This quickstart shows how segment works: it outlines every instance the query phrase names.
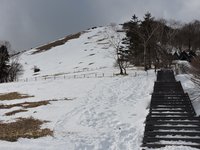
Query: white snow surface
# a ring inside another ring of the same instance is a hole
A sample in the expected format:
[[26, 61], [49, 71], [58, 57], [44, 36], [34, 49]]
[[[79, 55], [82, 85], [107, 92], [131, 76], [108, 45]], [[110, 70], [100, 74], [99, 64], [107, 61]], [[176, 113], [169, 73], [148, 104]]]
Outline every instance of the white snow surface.
[[[1, 84], [1, 93], [16, 91], [34, 96], [36, 97], [11, 101], [1, 101], [2, 104], [18, 103], [26, 101], [37, 101], [53, 99], [59, 99], [59, 101], [54, 101], [48, 105], [30, 109], [26, 112], [19, 113], [13, 116], [5, 116], [3, 114], [11, 110], [0, 110], [1, 114], [1, 121], [12, 121], [19, 117], [27, 117], [31, 116], [39, 119], [51, 121], [49, 123], [45, 123], [42, 127], [48, 127], [54, 131], [54, 137], [45, 137], [37, 139], [20, 139], [16, 142], [12, 142], [0, 141], [0, 149], [21, 150], [33, 149], [40, 150], [46, 149], [59, 150], [70, 149], [68, 150], [84, 149], [88, 150], [127, 149], [136, 150], [140, 149], [142, 139], [144, 130], [144, 122], [147, 114], [153, 86], [155, 79], [155, 75], [153, 71], [149, 71], [148, 77], [145, 72], [139, 76], [133, 77], [128, 76], [126, 77], [100, 78], [55, 80], [49, 81], [25, 82]], [[66, 98], [73, 99], [71, 100], [63, 100]]]
[[[20, 109], [19, 107], [8, 109], [0, 110], [1, 115], [0, 120], [3, 122], [11, 122], [20, 117], [33, 117], [37, 119], [50, 121], [42, 125], [42, 128], [48, 128], [54, 131], [53, 137], [50, 136], [36, 139], [20, 139], [16, 142], [0, 141], [0, 149], [3, 150], [46, 150], [88, 150], [127, 149], [136, 150], [140, 149], [142, 139], [144, 130], [144, 122], [148, 113], [149, 105], [155, 79], [155, 73], [150, 70], [148, 74], [141, 70], [136, 70], [128, 69], [129, 76], [121, 76], [98, 78], [99, 77], [75, 79], [61, 78], [54, 80], [40, 80], [34, 81], [9, 83], [0, 85], [0, 93], [18, 92], [23, 94], [34, 95], [34, 97], [24, 99], [0, 101], [1, 104], [13, 104], [25, 102], [32, 102], [46, 100], [59, 100], [50, 102], [51, 104], [30, 109], [26, 112], [22, 112], [11, 116], [5, 116], [5, 113]], [[69, 41], [63, 45], [55, 47], [47, 51], [35, 54], [31, 54], [37, 50], [33, 49], [21, 54], [19, 59], [24, 68], [24, 73], [21, 79], [46, 76], [58, 75], [71, 75], [85, 73], [116, 73], [116, 69], [113, 66], [115, 61], [112, 55], [114, 50], [108, 41], [108, 36], [120, 36], [112, 32], [109, 27], [101, 27], [94, 29], [88, 30], [78, 38]], [[42, 70], [35, 76], [33, 70], [34, 65]], [[125, 34], [119, 33], [123, 36]]]
[[[125, 76], [84, 78], [75, 79], [63, 78], [58, 78], [55, 80], [27, 80], [30, 82], [19, 82], [0, 84], [0, 93], [18, 92], [24, 94], [33, 95], [34, 97], [24, 99], [0, 101], [0, 104], [13, 104], [25, 102], [32, 102], [46, 100], [58, 100], [56, 101], [51, 101], [49, 105], [41, 106], [35, 108], [31, 108], [26, 112], [21, 112], [11, 116], [5, 116], [5, 113], [20, 109], [18, 106], [10, 109], [0, 109], [0, 121], [5, 122], [12, 122], [21, 117], [33, 117], [37, 119], [45, 120], [49, 122], [43, 124], [41, 128], [48, 128], [54, 131], [54, 136], [43, 137], [36, 139], [20, 139], [16, 142], [0, 141], [0, 150], [91, 150], [140, 150], [143, 136], [146, 116], [149, 111], [149, 106], [153, 89], [154, 82], [156, 78], [154, 71], [148, 71], [148, 74], [143, 71], [132, 68], [128, 70], [129, 75]], [[117, 69], [113, 67], [115, 61], [112, 56], [114, 50], [108, 42], [107, 34], [118, 36], [111, 33], [109, 27], [101, 27], [94, 29], [88, 30], [77, 39], [73, 39], [62, 45], [43, 52], [32, 55], [37, 49], [33, 49], [25, 52], [20, 55], [19, 59], [24, 67], [24, 73], [21, 79], [58, 75], [67, 75], [99, 73], [109, 74], [118, 73]], [[161, 149], [164, 150], [194, 150], [194, 148], [170, 146]], [[33, 70], [34, 65], [41, 69], [39, 73], [34, 75]]]
[[[72, 73], [78, 71], [84, 71], [88, 69], [92, 70], [96, 69], [105, 68], [113, 68], [114, 62], [113, 52], [114, 50], [109, 41], [113, 36], [120, 36], [121, 39], [125, 34], [121, 33], [114, 32], [108, 25], [107, 27], [100, 27], [95, 29], [91, 29], [83, 32], [79, 38], [70, 40], [63, 45], [51, 48], [50, 50], [44, 51], [40, 53], [32, 54], [34, 52], [38, 49], [33, 49], [21, 54], [20, 59], [19, 59], [24, 68], [24, 75], [20, 78], [27, 78], [39, 76], [53, 75], [62, 74], [67, 74]], [[33, 69], [36, 65], [41, 71], [34, 75]]]

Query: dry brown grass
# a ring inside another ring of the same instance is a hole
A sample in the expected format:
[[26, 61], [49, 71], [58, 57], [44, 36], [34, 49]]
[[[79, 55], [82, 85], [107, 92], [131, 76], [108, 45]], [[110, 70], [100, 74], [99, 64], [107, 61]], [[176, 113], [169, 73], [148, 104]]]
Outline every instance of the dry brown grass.
[[14, 104], [6, 105], [0, 105], [0, 109], [9, 109], [15, 107], [31, 108], [32, 108], [44, 105], [50, 104], [49, 100], [45, 101], [33, 102], [27, 102]]
[[14, 114], [22, 112], [27, 112], [29, 110], [22, 109], [18, 109], [20, 110], [16, 110], [9, 112], [5, 113], [6, 116], [16, 115]]
[[53, 131], [50, 131], [52, 130], [46, 128], [44, 129], [40, 129], [40, 126], [47, 121], [43, 121], [36, 119], [32, 118], [19, 118], [16, 122], [8, 123], [0, 123], [0, 140], [12, 141], [13, 142], [18, 140], [18, 138], [37, 138], [50, 135], [51, 136], [53, 135]]
[[25, 108], [32, 108], [44, 105], [47, 105], [51, 103], [48, 101], [40, 101], [38, 102], [27, 102], [21, 103], [22, 107]]
[[0, 95], [0, 99], [1, 101], [6, 100], [10, 100], [21, 99], [33, 97], [35, 96], [31, 96], [26, 94], [21, 94], [17, 92], [9, 92], [11, 93], [2, 94]]
[[68, 41], [70, 40], [79, 38], [82, 33], [81, 32], [67, 36], [64, 38], [50, 43], [42, 46], [40, 47], [35, 48], [38, 50], [32, 53], [32, 54], [36, 54], [41, 52], [44, 51], [51, 49], [53, 47], [59, 46], [64, 44]]

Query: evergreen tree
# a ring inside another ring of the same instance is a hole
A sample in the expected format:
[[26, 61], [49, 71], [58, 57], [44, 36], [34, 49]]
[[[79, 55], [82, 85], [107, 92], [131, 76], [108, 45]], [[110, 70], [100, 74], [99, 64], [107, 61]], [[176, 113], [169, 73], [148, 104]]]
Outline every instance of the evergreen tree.
[[7, 47], [3, 45], [0, 47], [0, 83], [7, 82], [8, 73], [9, 67], [8, 63], [9, 61], [9, 55], [7, 49]]
[[126, 45], [126, 46], [130, 51], [129, 56], [129, 60], [131, 64], [138, 65], [142, 63], [141, 61], [144, 59], [142, 59], [143, 57], [143, 52], [141, 42], [141, 38], [139, 36], [137, 31], [139, 31], [140, 30], [139, 25], [140, 21], [136, 15], [133, 15], [132, 20], [128, 22], [123, 25], [123, 27], [126, 31], [126, 39], [125, 37], [123, 41]]
[[[151, 65], [155, 59], [156, 51], [155, 52], [157, 42], [156, 39], [156, 33], [158, 29], [158, 25], [150, 13], [146, 13], [143, 21], [138, 20], [138, 19], [135, 14], [132, 18], [132, 20], [127, 23], [124, 24], [124, 28], [126, 29], [126, 37], [127, 35], [126, 41], [129, 41], [130, 57], [131, 58], [130, 62], [136, 65], [140, 65], [143, 64], [145, 68], [145, 70], [152, 67], [151, 66]], [[148, 67], [147, 65], [148, 63]]]

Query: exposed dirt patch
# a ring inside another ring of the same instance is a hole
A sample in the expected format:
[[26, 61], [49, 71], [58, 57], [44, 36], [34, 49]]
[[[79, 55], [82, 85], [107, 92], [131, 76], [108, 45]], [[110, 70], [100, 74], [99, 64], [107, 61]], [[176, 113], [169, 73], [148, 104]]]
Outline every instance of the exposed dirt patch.
[[32, 108], [44, 105], [46, 105], [50, 104], [50, 101], [40, 101], [38, 102], [26, 102], [21, 104], [23, 108]]
[[73, 99], [67, 98], [64, 98], [60, 99], [46, 100], [42, 101], [34, 102], [26, 102], [14, 104], [5, 105], [3, 104], [0, 105], [0, 109], [9, 109], [15, 107], [21, 107], [25, 109], [38, 107], [40, 106], [44, 106], [50, 104], [51, 101], [55, 101], [68, 100], [66, 101], [74, 100], [74, 97]]
[[93, 65], [95, 63], [90, 63], [87, 65]]
[[96, 43], [99, 45], [111, 45], [109, 44], [111, 43], [107, 42], [102, 43], [104, 42], [100, 43]]
[[94, 56], [96, 54], [92, 53], [94, 54], [90, 54], [87, 56]]
[[103, 38], [98, 40], [95, 42], [100, 42], [106, 40], [108, 38]]
[[4, 114], [7, 116], [15, 115], [17, 113], [23, 112], [27, 112], [29, 110], [22, 109], [18, 109], [20, 110], [15, 110]]
[[51, 136], [53, 135], [53, 131], [50, 131], [52, 130], [46, 128], [44, 129], [40, 129], [40, 126], [44, 123], [48, 121], [43, 121], [36, 119], [32, 118], [19, 118], [16, 122], [6, 123], [0, 123], [0, 140], [12, 141], [13, 142], [18, 140], [18, 138], [37, 138], [49, 135]]
[[70, 40], [79, 38], [81, 34], [85, 33], [84, 32], [81, 32], [67, 36], [64, 38], [50, 43], [36, 48], [38, 50], [34, 52], [31, 54], [36, 54], [42, 52], [42, 51], [46, 51], [54, 47], [56, 47], [64, 44], [68, 41]]
[[21, 99], [33, 97], [35, 96], [31, 96], [26, 94], [21, 94], [17, 92], [9, 92], [11, 93], [2, 94], [0, 95], [0, 99], [1, 101], [6, 100], [10, 100]]
[[27, 102], [14, 104], [6, 105], [0, 105], [0, 109], [9, 109], [15, 107], [30, 108], [32, 108], [44, 105], [50, 104], [50, 101], [40, 101], [38, 102]]

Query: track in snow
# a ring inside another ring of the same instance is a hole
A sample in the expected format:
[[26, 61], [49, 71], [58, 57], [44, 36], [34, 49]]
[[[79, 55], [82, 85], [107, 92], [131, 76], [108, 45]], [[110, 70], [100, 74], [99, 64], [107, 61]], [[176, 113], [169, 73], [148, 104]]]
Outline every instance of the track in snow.
[[181, 83], [176, 81], [172, 70], [160, 70], [157, 75], [157, 80], [154, 85], [154, 91], [151, 100], [150, 111], [146, 119], [146, 123], [142, 147], [147, 148], [158, 148], [168, 146], [188, 146], [198, 148], [200, 149], [200, 117], [196, 117], [196, 114], [192, 105], [189, 97], [187, 93], [184, 93]]
[[[63, 115], [56, 124], [54, 129], [55, 131], [55, 137], [66, 142], [67, 141], [75, 147], [70, 148], [73, 149], [102, 150], [109, 149], [131, 149], [138, 150], [141, 144], [143, 131], [144, 126], [140, 126], [142, 125], [148, 112], [143, 112], [146, 111], [145, 106], [148, 105], [149, 94], [152, 90], [154, 75], [153, 73], [151, 78], [150, 76], [143, 75], [145, 76], [138, 76], [134, 78], [131, 77], [115, 78], [107, 80], [105, 79], [100, 80], [91, 90], [87, 92], [86, 96], [82, 98], [78, 105], [76, 106], [70, 111]], [[141, 111], [145, 114], [138, 113], [138, 108], [140, 111], [144, 108], [145, 109]], [[146, 105], [144, 105], [144, 97], [146, 101], [147, 99]], [[146, 91], [142, 91], [145, 87]]]

